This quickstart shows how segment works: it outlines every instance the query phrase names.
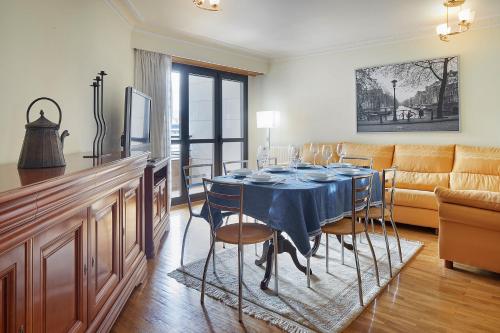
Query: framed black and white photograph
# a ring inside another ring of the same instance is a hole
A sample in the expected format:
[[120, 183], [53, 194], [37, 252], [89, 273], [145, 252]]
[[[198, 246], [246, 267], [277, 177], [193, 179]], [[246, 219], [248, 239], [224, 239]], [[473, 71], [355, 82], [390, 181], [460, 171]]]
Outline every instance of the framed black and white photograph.
[[355, 73], [356, 79], [356, 98], [357, 132], [397, 132], [420, 131], [459, 131], [460, 127], [459, 96], [459, 75], [458, 56], [447, 57], [357, 69]]

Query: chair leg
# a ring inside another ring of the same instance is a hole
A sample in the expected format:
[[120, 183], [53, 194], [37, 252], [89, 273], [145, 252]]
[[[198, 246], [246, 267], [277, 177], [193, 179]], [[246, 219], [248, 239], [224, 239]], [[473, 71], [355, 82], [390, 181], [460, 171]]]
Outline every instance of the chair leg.
[[342, 234], [341, 239], [341, 262], [343, 266], [344, 264], [344, 237]]
[[403, 263], [402, 257], [402, 253], [401, 248], [399, 234], [395, 223], [393, 219], [392, 215], [391, 213], [390, 221], [394, 232], [397, 240], [398, 250], [399, 254], [400, 262]]
[[383, 218], [380, 220], [386, 245], [386, 249], [388, 258], [389, 268], [390, 277], [392, 278], [392, 267], [390, 251], [389, 244], [388, 240], [386, 227], [384, 218]]
[[275, 280], [275, 294], [277, 297], [278, 293], [278, 283], [279, 279], [278, 274], [278, 232], [276, 231], [274, 231], [273, 238], [273, 242], [275, 247], [273, 255], [274, 255], [274, 260]]
[[307, 277], [307, 287], [310, 288], [310, 259], [308, 256], [307, 261], [307, 269], [306, 273]]
[[185, 228], [184, 234], [183, 237], [182, 245], [181, 250], [181, 266], [183, 266], [184, 253], [186, 238], [189, 227], [192, 220], [192, 216], [190, 215], [189, 219]]
[[372, 233], [375, 233], [374, 222], [374, 221], [375, 220], [371, 219], [370, 218], [372, 230]]
[[[255, 256], [258, 257], [258, 250], [257, 246], [258, 248], [257, 242], [255, 245], [254, 243], [255, 252]], [[257, 223], [257, 221], [254, 217], [254, 223]]]
[[[215, 247], [212, 252], [212, 256], [213, 270], [214, 274], [216, 271], [215, 254]], [[212, 241], [215, 245], [215, 237], [212, 233], [211, 239], [211, 243]]]
[[358, 256], [357, 245], [354, 237], [353, 246], [353, 250], [355, 258], [356, 267], [357, 271], [358, 285], [359, 293], [359, 297], [360, 305], [362, 306], [364, 305], [363, 300], [363, 296], [362, 285], [360, 267], [359, 260]]
[[380, 283], [379, 272], [376, 257], [369, 235], [368, 231], [365, 228], [365, 233], [370, 249], [373, 258], [375, 269], [377, 283], [377, 287], [378, 285], [380, 288]]
[[[225, 225], [227, 225], [228, 224], [229, 216], [226, 217]], [[226, 247], [224, 242], [223, 241], [222, 246], [225, 250]]]
[[208, 253], [204, 267], [203, 276], [202, 276], [201, 295], [201, 300], [200, 300], [203, 305], [204, 302], [205, 290], [206, 278], [209, 261], [212, 254], [211, 252], [215, 250], [214, 249], [215, 242], [213, 238], [211, 240], [211, 244], [210, 249]]
[[242, 258], [242, 248], [243, 246], [239, 244], [238, 247], [238, 314], [239, 322], [242, 322], [242, 275], [243, 271], [242, 266], [243, 265]]
[[325, 234], [326, 236], [326, 271], [328, 274], [329, 270], [329, 234]]
[[242, 275], [243, 277], [244, 267], [244, 245], [242, 245], [241, 248], [241, 269]]

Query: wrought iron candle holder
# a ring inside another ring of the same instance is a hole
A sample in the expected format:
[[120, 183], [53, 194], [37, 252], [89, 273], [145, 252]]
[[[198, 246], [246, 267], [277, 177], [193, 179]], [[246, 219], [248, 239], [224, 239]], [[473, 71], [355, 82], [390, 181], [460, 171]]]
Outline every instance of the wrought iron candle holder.
[[104, 92], [104, 77], [108, 74], [104, 71], [100, 71], [93, 81], [91, 85], [93, 92], [93, 111], [94, 119], [96, 123], [96, 134], [93, 141], [93, 146], [92, 155], [83, 157], [87, 158], [97, 158], [103, 156], [103, 144], [107, 129], [103, 108]]

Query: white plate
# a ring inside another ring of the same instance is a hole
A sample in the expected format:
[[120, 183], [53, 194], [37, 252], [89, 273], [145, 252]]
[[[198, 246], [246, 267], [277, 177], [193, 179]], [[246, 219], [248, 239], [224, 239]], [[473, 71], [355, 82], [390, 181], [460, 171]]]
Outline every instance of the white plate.
[[369, 173], [367, 172], [363, 172], [362, 170], [349, 168], [338, 168], [334, 170], [336, 171], [335, 172], [342, 175], [351, 176], [365, 175]]
[[330, 176], [326, 178], [314, 178], [308, 177], [308, 180], [315, 182], [322, 183], [327, 183], [337, 181], [339, 180], [339, 178], [335, 176]]
[[332, 163], [327, 166], [330, 168], [347, 168], [354, 167], [354, 165], [350, 163]]
[[262, 179], [255, 179], [251, 177], [248, 177], [244, 180], [246, 180], [253, 184], [271, 184], [279, 182], [283, 180], [283, 178], [277, 177], [272, 177], [266, 180]]
[[266, 171], [273, 173], [277, 173], [286, 172], [290, 171], [290, 169], [286, 167], [279, 166], [277, 167], [270, 167], [266, 168]]
[[252, 174], [252, 170], [245, 168], [241, 169], [239, 169], [231, 171], [230, 172], [231, 175], [237, 177], [245, 177]]

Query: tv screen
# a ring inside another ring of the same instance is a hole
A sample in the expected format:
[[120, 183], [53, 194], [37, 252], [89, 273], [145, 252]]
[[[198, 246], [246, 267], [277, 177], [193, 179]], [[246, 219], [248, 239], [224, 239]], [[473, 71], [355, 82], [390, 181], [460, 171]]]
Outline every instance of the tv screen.
[[151, 116], [151, 98], [139, 91], [131, 87], [126, 87], [125, 110], [124, 140], [123, 145], [125, 151], [135, 150], [150, 151], [150, 138]]

